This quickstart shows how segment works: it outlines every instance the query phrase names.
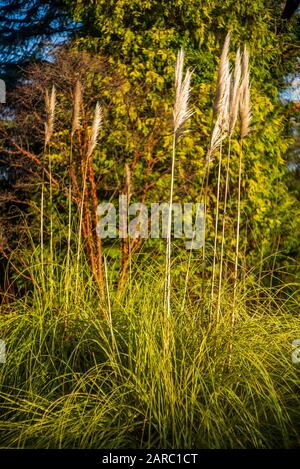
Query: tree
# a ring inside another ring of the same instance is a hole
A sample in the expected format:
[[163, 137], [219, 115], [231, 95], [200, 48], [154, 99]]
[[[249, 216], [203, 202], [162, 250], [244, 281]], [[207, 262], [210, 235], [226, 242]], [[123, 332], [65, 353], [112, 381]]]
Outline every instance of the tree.
[[[142, 185], [141, 175], [145, 173], [145, 155], [139, 146], [138, 140], [132, 138], [132, 129], [140, 129], [144, 136], [148, 136], [153, 128], [156, 110], [163, 107], [171, 115], [172, 98], [173, 67], [177, 50], [184, 45], [188, 63], [194, 70], [192, 98], [196, 112], [191, 123], [191, 131], [182, 144], [177, 171], [177, 198], [190, 197], [196, 201], [204, 170], [204, 157], [211, 125], [211, 109], [219, 54], [226, 32], [230, 29], [232, 40], [232, 51], [245, 42], [249, 44], [251, 56], [253, 131], [247, 143], [245, 170], [246, 181], [242, 227], [244, 235], [247, 226], [250, 247], [258, 248], [261, 242], [273, 247], [277, 243], [280, 226], [285, 214], [289, 213], [293, 204], [282, 178], [286, 170], [284, 158], [289, 145], [288, 110], [278, 99], [279, 90], [284, 86], [284, 77], [294, 68], [296, 61], [294, 44], [299, 41], [299, 20], [297, 15], [287, 25], [284, 19], [291, 16], [290, 1], [282, 13], [282, 2], [262, 0], [238, 2], [231, 0], [208, 2], [174, 0], [170, 1], [152, 0], [122, 0], [117, 2], [110, 0], [86, 1], [68, 2], [76, 20], [82, 22], [85, 35], [78, 39], [77, 46], [106, 56], [123, 73], [127, 88], [134, 91], [140, 104], [146, 87], [145, 105], [136, 106], [136, 101], [131, 101], [129, 117], [124, 115], [121, 102], [115, 101], [111, 102], [112, 113], [124, 130], [121, 135], [112, 131], [109, 138], [109, 145], [114, 147], [118, 161], [135, 161], [132, 155], [138, 154], [139, 169], [131, 172], [138, 188]], [[153, 151], [160, 161], [160, 175], [167, 171], [170, 142], [166, 134]], [[208, 203], [210, 207], [209, 213], [213, 214], [215, 195], [214, 179], [211, 177]], [[233, 188], [236, 183], [237, 169], [233, 163], [231, 177]], [[235, 211], [235, 195], [232, 189], [230, 210]], [[238, 156], [238, 135], [233, 146]], [[120, 142], [122, 142], [122, 156], [120, 152]], [[153, 180], [157, 177], [153, 170]]]
[[[234, 59], [236, 48], [247, 42], [250, 49], [250, 57], [253, 130], [244, 146], [243, 191], [241, 222], [241, 246], [247, 254], [249, 265], [256, 265], [261, 252], [267, 255], [277, 248], [286, 248], [288, 220], [292, 217], [297, 220], [298, 208], [284, 181], [286, 152], [291, 142], [288, 124], [288, 111], [277, 96], [285, 75], [293, 68], [296, 59], [293, 54], [287, 54], [298, 39], [297, 17], [280, 30], [280, 2], [263, 0], [240, 2], [229, 0], [207, 2], [174, 0], [170, 1], [109, 0], [65, 2], [75, 19], [83, 26], [71, 53], [76, 55], [76, 51], [89, 51], [96, 61], [100, 58], [98, 75], [86, 73], [85, 86], [89, 91], [90, 98], [86, 110], [91, 113], [96, 101], [100, 100], [104, 113], [103, 137], [94, 160], [98, 200], [106, 201], [128, 191], [129, 181], [131, 201], [146, 203], [164, 201], [169, 188], [172, 108], [174, 98], [173, 83], [174, 65], [178, 49], [183, 45], [188, 63], [194, 70], [192, 86], [191, 103], [195, 112], [189, 123], [189, 131], [179, 144], [176, 170], [175, 201], [202, 202], [201, 188], [206, 170], [205, 159], [213, 120], [212, 105], [215, 89], [217, 68], [221, 49], [226, 33], [230, 28], [232, 39], [230, 57]], [[229, 260], [233, 260], [238, 166], [240, 147], [238, 132], [233, 135], [230, 174], [230, 197], [228, 203], [228, 213], [226, 254]], [[211, 163], [207, 201], [207, 244], [212, 240], [216, 200], [216, 186], [217, 160]], [[66, 146], [67, 136], [60, 131], [56, 162], [65, 161], [63, 150]], [[54, 60], [55, 79], [52, 83], [64, 87], [59, 75], [62, 64]], [[103, 60], [107, 62], [109, 73], [103, 73], [100, 66]], [[126, 242], [123, 247], [123, 265], [128, 261]], [[62, 112], [64, 123], [70, 111], [70, 104]], [[58, 174], [65, 174], [65, 167], [57, 166]], [[220, 188], [224, 191], [225, 179], [223, 175]], [[41, 79], [41, 88], [47, 84]], [[20, 125], [21, 132], [27, 126]], [[117, 80], [118, 86], [111, 86]], [[31, 119], [25, 116], [25, 123]]]
[[76, 31], [77, 26], [71, 19], [63, 0], [1, 0], [0, 5], [0, 45], [1, 49], [0, 64], [0, 69], [1, 77], [6, 80], [7, 84], [14, 83], [16, 79], [22, 72], [28, 63], [34, 60], [45, 58], [47, 52], [47, 48], [58, 42], [65, 41], [70, 35]]
[[300, 1], [298, 0], [287, 0], [283, 9], [281, 17], [284, 19], [289, 19], [293, 16], [300, 4]]

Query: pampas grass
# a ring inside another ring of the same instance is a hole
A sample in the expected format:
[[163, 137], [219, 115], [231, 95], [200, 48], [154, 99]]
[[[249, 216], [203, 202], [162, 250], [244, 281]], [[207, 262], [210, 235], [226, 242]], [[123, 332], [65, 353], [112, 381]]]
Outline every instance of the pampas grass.
[[223, 91], [223, 96], [221, 102], [220, 113], [218, 117], [217, 123], [220, 128], [220, 134], [218, 172], [217, 189], [216, 212], [214, 232], [213, 264], [212, 269], [211, 293], [210, 308], [210, 320], [212, 316], [212, 311], [214, 298], [215, 278], [216, 263], [217, 257], [217, 242], [218, 236], [219, 216], [220, 194], [221, 183], [222, 161], [222, 142], [226, 137], [228, 133], [229, 129], [229, 109], [230, 97], [231, 79], [231, 75], [229, 71], [229, 61], [227, 57], [227, 73], [224, 78], [226, 81], [225, 83], [226, 85]]
[[250, 80], [249, 75], [250, 77], [249, 70], [249, 52], [245, 44], [242, 61], [242, 81], [240, 89], [240, 104], [239, 108], [240, 118], [240, 135], [241, 139], [245, 138], [248, 134], [250, 130], [251, 115], [250, 102]]
[[100, 128], [102, 124], [103, 118], [102, 110], [98, 102], [97, 102], [95, 107], [93, 124], [92, 127], [90, 136], [89, 141], [87, 153], [87, 159], [91, 156], [95, 149], [96, 148], [99, 131]]
[[65, 318], [65, 330], [67, 327], [67, 317], [69, 302], [69, 293], [70, 271], [71, 243], [72, 219], [72, 179], [71, 174], [73, 161], [73, 137], [76, 131], [80, 131], [81, 116], [82, 94], [82, 86], [79, 80], [77, 80], [73, 91], [73, 102], [72, 125], [70, 137], [70, 146], [69, 169], [69, 179], [68, 202], [68, 230], [67, 253], [66, 278], [66, 295]]
[[230, 33], [228, 33], [225, 39], [221, 55], [220, 60], [218, 71], [217, 84], [214, 102], [213, 107], [213, 113], [215, 117], [221, 113], [222, 109], [222, 102], [226, 91], [227, 81], [229, 70], [229, 66], [228, 55], [230, 43]]
[[[231, 74], [229, 70], [229, 61], [227, 58], [227, 64], [226, 68], [227, 72], [224, 74], [224, 78], [225, 82], [223, 88], [223, 93], [220, 99], [219, 105], [219, 109], [217, 119], [213, 128], [211, 139], [206, 158], [208, 165], [213, 159], [213, 157], [216, 151], [221, 147], [223, 140], [227, 137], [228, 133], [230, 118], [229, 104], [230, 98]], [[220, 90], [215, 93], [220, 93]]]
[[193, 113], [189, 108], [188, 105], [190, 90], [190, 85], [192, 73], [188, 68], [184, 80], [182, 80], [183, 76], [184, 56], [184, 51], [185, 50], [181, 49], [178, 54], [175, 71], [175, 83], [176, 97], [174, 106], [173, 110], [174, 134], [177, 140], [181, 134], [184, 125], [187, 119], [190, 118]]
[[[55, 112], [56, 100], [56, 89], [53, 84], [50, 95], [47, 89], [45, 91], [45, 100], [46, 116], [45, 129], [44, 152], [44, 160], [46, 156], [47, 148], [50, 144], [54, 129]], [[51, 269], [53, 269], [53, 233], [52, 202], [52, 169], [50, 149], [48, 153], [49, 177], [49, 187], [50, 195], [49, 193], [50, 205], [50, 261]], [[41, 201], [41, 224], [40, 228], [41, 232], [41, 266], [44, 278], [44, 209], [44, 194], [45, 190], [44, 183], [44, 169], [43, 172], [42, 188]], [[50, 300], [52, 300], [52, 282], [50, 285]], [[51, 278], [53, 275], [53, 270], [51, 273]]]
[[232, 89], [230, 99], [229, 122], [229, 136], [231, 137], [236, 125], [239, 109], [240, 97], [240, 93], [241, 87], [240, 89], [241, 73], [241, 60], [240, 49], [238, 49], [236, 55], [233, 79]]
[[86, 185], [87, 173], [89, 159], [92, 155], [96, 147], [100, 128], [103, 122], [103, 118], [102, 109], [97, 101], [95, 108], [93, 122], [89, 139], [88, 144], [82, 185], [82, 191], [80, 211], [79, 225], [78, 234], [78, 245], [77, 254], [76, 271], [75, 292], [77, 292], [78, 285], [79, 265], [81, 245], [81, 237], [83, 217], [84, 202], [84, 198], [86, 189]]
[[[179, 301], [172, 301], [172, 315], [170, 305], [171, 217], [173, 199], [176, 144], [190, 115], [189, 105], [190, 71], [183, 78], [184, 56], [183, 49], [178, 55], [175, 72], [175, 92], [172, 165], [166, 264], [166, 276], [154, 263], [152, 250], [143, 257], [143, 264], [132, 262], [132, 273], [127, 284], [128, 294], [120, 296], [116, 283], [118, 263], [103, 255], [105, 296], [100, 294], [90, 260], [81, 255], [81, 229], [84, 236], [86, 212], [94, 201], [87, 198], [95, 193], [91, 179], [87, 181], [87, 172], [92, 164], [102, 122], [101, 107], [97, 104], [90, 134], [84, 124], [84, 143], [80, 148], [82, 187], [73, 179], [73, 188], [80, 212], [79, 229], [76, 265], [68, 260], [55, 269], [51, 258], [53, 278], [45, 276], [26, 247], [15, 253], [26, 262], [26, 270], [32, 283], [22, 296], [3, 306], [5, 314], [0, 315], [1, 334], [8, 344], [7, 363], [0, 368], [1, 382], [1, 403], [0, 430], [2, 447], [39, 448], [270, 448], [299, 446], [299, 371], [291, 361], [290, 347], [299, 331], [298, 294], [289, 283], [271, 289], [258, 285], [253, 271], [244, 276], [245, 289], [232, 309], [232, 286], [229, 278], [222, 281], [222, 313], [217, 322], [207, 324], [201, 320], [197, 299], [198, 281], [198, 265], [192, 265], [190, 296], [185, 302], [188, 282], [187, 275], [184, 292], [181, 288], [183, 253], [173, 260], [180, 269], [174, 272], [174, 293]], [[250, 103], [248, 54], [244, 52], [242, 62], [242, 79], [238, 81], [238, 69], [234, 73], [232, 87], [228, 57], [223, 57], [222, 90], [218, 84], [217, 114], [205, 165], [209, 166], [215, 155], [218, 169], [214, 251], [216, 257], [222, 169], [222, 144], [230, 132], [228, 164], [230, 153], [230, 141], [236, 121], [236, 114], [231, 114], [231, 131], [229, 124], [229, 98], [239, 94], [234, 83], [240, 83], [241, 154], [243, 141], [249, 131], [251, 113]], [[72, 161], [72, 138], [77, 129], [79, 142], [81, 133], [78, 95], [75, 88], [71, 136], [70, 165]], [[241, 188], [241, 158], [239, 174], [236, 268], [238, 258]], [[128, 204], [130, 200], [132, 180], [130, 166], [126, 163], [125, 170]], [[69, 284], [65, 282], [66, 276], [73, 275], [76, 266], [76, 295], [69, 294]], [[156, 293], [165, 288], [166, 313], [162, 319], [161, 296]], [[213, 297], [204, 296], [203, 310], [211, 310]], [[69, 195], [69, 235], [67, 256], [70, 255], [71, 189]], [[54, 244], [55, 258], [62, 259], [61, 242]], [[224, 212], [226, 217], [228, 170], [227, 165]], [[49, 301], [49, 289], [56, 288], [53, 303]], [[64, 307], [68, 316], [68, 335], [65, 334], [67, 316], [63, 317]], [[215, 256], [213, 264], [213, 296], [216, 264]], [[235, 323], [228, 321], [232, 312], [236, 313]], [[58, 225], [57, 233], [64, 232], [64, 226]], [[200, 199], [205, 181], [204, 176], [201, 191]], [[40, 289], [41, 277], [44, 288]]]
[[45, 91], [45, 103], [47, 116], [45, 124], [45, 145], [47, 146], [49, 143], [53, 134], [54, 126], [55, 113], [56, 97], [56, 89], [54, 85], [53, 85], [50, 96], [48, 90]]
[[73, 95], [73, 105], [72, 126], [72, 135], [78, 130], [80, 129], [81, 114], [82, 96], [82, 86], [79, 80], [77, 80], [77, 81], [74, 88]]
[[241, 63], [240, 50], [238, 49], [236, 54], [235, 65], [233, 76], [233, 82], [231, 86], [229, 109], [228, 148], [226, 167], [225, 187], [224, 194], [224, 201], [222, 225], [222, 233], [221, 242], [220, 259], [219, 278], [216, 318], [218, 323], [220, 317], [222, 282], [223, 270], [225, 235], [225, 230], [227, 214], [227, 203], [229, 187], [229, 175], [231, 152], [231, 141], [233, 133], [234, 132], [237, 120], [239, 108], [240, 94], [241, 68]]
[[168, 219], [167, 246], [166, 249], [166, 263], [165, 286], [164, 306], [167, 311], [167, 316], [170, 316], [171, 277], [170, 269], [171, 271], [171, 229], [173, 197], [174, 181], [176, 146], [177, 141], [183, 131], [184, 125], [186, 121], [192, 114], [189, 108], [190, 85], [192, 73], [189, 69], [186, 72], [185, 78], [183, 80], [184, 54], [184, 50], [182, 49], [178, 52], [175, 70], [175, 102], [173, 110], [173, 142], [172, 157], [171, 178], [170, 195]]
[[[212, 160], [215, 153], [219, 150], [218, 175], [217, 190], [216, 213], [214, 239], [213, 262], [211, 287], [210, 310], [209, 315], [211, 320], [214, 294], [215, 273], [217, 252], [217, 241], [219, 217], [220, 184], [221, 182], [222, 156], [222, 144], [228, 133], [229, 125], [229, 105], [231, 85], [231, 78], [229, 58], [228, 56], [230, 41], [230, 35], [227, 34], [222, 51], [220, 61], [218, 72], [218, 76], [214, 104], [213, 108], [214, 114], [217, 118], [213, 129], [209, 148], [207, 154], [207, 171], [205, 193], [205, 217], [206, 219], [207, 207], [207, 196], [209, 177], [209, 165]], [[202, 288], [204, 291], [205, 261], [205, 245], [203, 249], [202, 276]]]
[[231, 318], [232, 327], [234, 327], [235, 317], [235, 311], [237, 288], [238, 262], [239, 256], [240, 225], [241, 205], [241, 191], [242, 169], [242, 162], [243, 142], [250, 130], [251, 113], [250, 102], [250, 92], [249, 53], [245, 44], [242, 60], [242, 81], [240, 87], [240, 98], [239, 102], [240, 122], [240, 145], [239, 160], [238, 183], [237, 217], [236, 242], [235, 262], [234, 271], [233, 301], [233, 303]]

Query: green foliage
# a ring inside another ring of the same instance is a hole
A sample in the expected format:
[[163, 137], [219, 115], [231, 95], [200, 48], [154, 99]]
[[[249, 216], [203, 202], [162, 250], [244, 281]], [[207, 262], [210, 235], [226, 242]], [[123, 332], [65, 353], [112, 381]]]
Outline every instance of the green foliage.
[[[101, 298], [89, 270], [82, 263], [78, 292], [73, 291], [69, 300], [67, 331], [65, 327], [63, 313], [66, 304], [65, 267], [54, 265], [55, 276], [53, 285], [48, 277], [43, 290], [40, 269], [34, 256], [28, 269], [35, 287], [21, 300], [17, 300], [4, 310], [0, 318], [1, 338], [7, 342], [7, 362], [0, 365], [1, 393], [0, 437], [2, 447], [38, 448], [299, 448], [299, 366], [293, 365], [291, 344], [299, 335], [299, 312], [297, 300], [284, 285], [272, 291], [252, 283], [250, 275], [246, 280], [246, 291], [238, 296], [238, 316], [233, 341], [233, 355], [229, 351], [231, 294], [225, 287], [222, 296], [223, 317], [220, 324], [206, 327], [199, 314], [199, 288], [192, 287], [185, 308], [181, 309], [182, 290], [179, 281], [173, 291], [173, 313], [169, 320], [169, 349], [164, 347], [166, 325], [161, 300], [163, 293], [163, 274], [153, 268], [153, 260], [144, 263], [143, 273], [134, 265], [131, 282], [122, 299], [113, 287], [111, 273], [114, 267], [109, 263], [109, 284], [114, 336], [102, 314], [108, 310], [108, 298]], [[50, 298], [49, 289], [54, 286], [54, 296]]]
[[[124, 162], [132, 165], [134, 190], [133, 197], [137, 202], [144, 199], [153, 201], [165, 199], [169, 181], [172, 106], [174, 97], [173, 86], [173, 71], [177, 51], [182, 45], [186, 51], [187, 65], [194, 69], [191, 102], [195, 113], [188, 124], [190, 131], [182, 140], [177, 156], [176, 169], [175, 195], [178, 200], [199, 200], [204, 173], [204, 163], [212, 122], [211, 111], [219, 56], [226, 32], [231, 31], [232, 43], [230, 56], [233, 60], [235, 49], [247, 42], [250, 50], [252, 108], [252, 131], [244, 150], [242, 233], [242, 243], [247, 244], [253, 249], [264, 244], [272, 247], [287, 224], [286, 219], [296, 218], [299, 211], [299, 205], [288, 191], [283, 178], [285, 171], [284, 156], [291, 141], [287, 131], [287, 110], [279, 101], [278, 92], [283, 83], [283, 78], [293, 67], [295, 60], [289, 53], [298, 34], [296, 20], [287, 26], [280, 19], [281, 1], [270, 2], [265, 0], [238, 2], [231, 0], [208, 2], [172, 0], [165, 1], [151, 0], [146, 2], [126, 0], [116, 2], [100, 0], [95, 3], [87, 1], [67, 2], [76, 19], [82, 22], [86, 32], [77, 41], [77, 48], [106, 56], [123, 81], [122, 89], [113, 95], [104, 91], [100, 97], [104, 107], [111, 109], [105, 125], [110, 130], [102, 145], [101, 154], [109, 168], [117, 161], [118, 165], [114, 173], [114, 186], [124, 180]], [[234, 153], [231, 168], [231, 185], [229, 207], [230, 217], [235, 214], [239, 146], [237, 134], [232, 145]], [[207, 236], [211, 237], [216, 189], [215, 185], [216, 177], [210, 177]], [[232, 243], [227, 244], [231, 250], [234, 234], [234, 224], [230, 222]], [[291, 240], [280, 244], [279, 248], [288, 250]], [[212, 174], [217, 174], [216, 162], [211, 169]]]

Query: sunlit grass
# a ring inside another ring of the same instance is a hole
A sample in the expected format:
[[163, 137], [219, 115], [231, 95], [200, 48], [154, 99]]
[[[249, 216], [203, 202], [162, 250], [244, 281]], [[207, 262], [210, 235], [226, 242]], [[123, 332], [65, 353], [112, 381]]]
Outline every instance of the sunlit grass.
[[[53, 297], [50, 302], [48, 284], [42, 289], [37, 266], [30, 271], [34, 278], [33, 289], [3, 310], [0, 319], [1, 336], [7, 342], [7, 362], [0, 365], [1, 381], [1, 406], [0, 439], [2, 447], [65, 448], [71, 447], [86, 448], [158, 447], [169, 448], [256, 448], [299, 447], [300, 415], [300, 368], [291, 362], [292, 341], [300, 337], [299, 313], [297, 299], [281, 287], [281, 292], [260, 287], [249, 281], [245, 293], [241, 287], [236, 307], [236, 325], [234, 333], [232, 355], [229, 360], [230, 326], [230, 292], [224, 284], [222, 315], [219, 324], [208, 324], [206, 317], [210, 308], [204, 308], [204, 317], [201, 321], [199, 302], [187, 301], [182, 311], [181, 291], [172, 290], [172, 317], [164, 316], [163, 303], [164, 274], [150, 265], [141, 272], [133, 269], [131, 285], [120, 298], [110, 278], [108, 279], [112, 311], [113, 335], [107, 320], [107, 300], [99, 295], [88, 269], [83, 266], [79, 273], [79, 290], [69, 295], [67, 330], [64, 321], [66, 293], [64, 267], [54, 267]], [[70, 283], [76, 277], [74, 264]], [[112, 272], [112, 264], [108, 264], [108, 271]]]

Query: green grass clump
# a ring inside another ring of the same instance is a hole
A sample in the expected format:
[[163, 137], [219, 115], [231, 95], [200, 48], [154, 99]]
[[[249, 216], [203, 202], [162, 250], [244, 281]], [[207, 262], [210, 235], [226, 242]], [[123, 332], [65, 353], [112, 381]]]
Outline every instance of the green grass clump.
[[240, 295], [236, 307], [236, 326], [231, 340], [230, 301], [224, 289], [222, 315], [219, 323], [207, 323], [208, 305], [201, 316], [199, 302], [186, 302], [183, 310], [179, 292], [172, 291], [172, 314], [167, 318], [162, 307], [164, 275], [147, 268], [143, 273], [132, 275], [130, 287], [121, 297], [109, 282], [112, 318], [112, 330], [106, 318], [107, 300], [100, 295], [87, 271], [80, 272], [78, 291], [69, 293], [67, 313], [65, 307], [66, 294], [63, 269], [53, 269], [55, 277], [51, 279], [53, 295], [49, 300], [47, 278], [44, 291], [36, 277], [32, 291], [2, 310], [0, 321], [1, 336], [7, 343], [7, 361], [0, 365], [1, 379], [0, 404], [1, 408], [0, 427], [1, 447], [10, 448], [204, 448], [287, 448], [300, 447], [300, 367], [291, 363], [292, 341], [300, 337], [298, 304], [295, 295], [287, 294], [282, 286], [278, 291], [260, 288], [258, 301], [254, 286], [248, 286], [247, 294]]

